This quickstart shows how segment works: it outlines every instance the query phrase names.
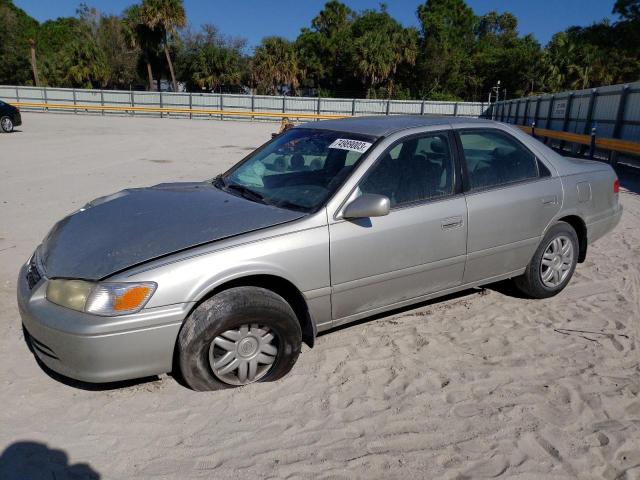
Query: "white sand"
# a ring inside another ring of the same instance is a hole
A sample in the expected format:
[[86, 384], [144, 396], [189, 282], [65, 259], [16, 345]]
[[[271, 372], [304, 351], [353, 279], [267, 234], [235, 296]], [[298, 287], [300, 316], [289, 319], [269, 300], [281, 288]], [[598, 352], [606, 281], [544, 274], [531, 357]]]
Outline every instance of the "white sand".
[[481, 478], [640, 478], [640, 195], [622, 191], [625, 214], [617, 230], [591, 248], [586, 263], [579, 265], [571, 284], [560, 296], [544, 301], [524, 300], [504, 293], [507, 287], [475, 291], [351, 326], [319, 337], [315, 349], [306, 348], [290, 375], [278, 382], [212, 393], [192, 393], [169, 376], [105, 391], [80, 389], [52, 379], [39, 368], [24, 344], [15, 299], [15, 279], [18, 269], [55, 221], [92, 198], [127, 187], [212, 177], [267, 139], [278, 124], [121, 118], [26, 113], [21, 133], [0, 136], [0, 452], [0, 478], [117, 478]]

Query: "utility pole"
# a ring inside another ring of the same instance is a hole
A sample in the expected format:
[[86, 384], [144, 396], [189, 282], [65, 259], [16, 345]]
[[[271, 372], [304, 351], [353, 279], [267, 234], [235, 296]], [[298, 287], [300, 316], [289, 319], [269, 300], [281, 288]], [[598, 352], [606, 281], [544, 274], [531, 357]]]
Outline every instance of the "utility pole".
[[496, 101], [499, 101], [499, 95], [501, 82], [502, 81], [498, 80], [496, 85], [492, 87], [492, 88], [489, 93], [488, 103], [491, 104], [491, 100], [494, 92], [495, 94]]

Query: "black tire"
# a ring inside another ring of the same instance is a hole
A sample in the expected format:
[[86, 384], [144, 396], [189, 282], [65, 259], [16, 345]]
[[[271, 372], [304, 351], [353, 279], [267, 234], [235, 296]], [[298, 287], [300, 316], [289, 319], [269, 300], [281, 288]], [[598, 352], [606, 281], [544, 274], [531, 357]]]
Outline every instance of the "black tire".
[[215, 376], [209, 362], [209, 348], [214, 338], [227, 330], [237, 328], [245, 324], [257, 323], [268, 326], [275, 335], [278, 345], [278, 353], [268, 372], [258, 382], [277, 380], [287, 374], [293, 367], [301, 351], [302, 336], [299, 322], [291, 307], [282, 297], [267, 289], [255, 287], [237, 287], [220, 292], [198, 305], [185, 321], [178, 336], [178, 359], [181, 372], [186, 383], [195, 391], [207, 391], [227, 388], [235, 386], [224, 382]]
[[13, 122], [11, 118], [7, 116], [4, 116], [0, 118], [0, 128], [3, 132], [8, 133], [12, 132], [13, 130]]
[[[552, 297], [564, 289], [571, 279], [576, 268], [579, 251], [579, 244], [577, 235], [572, 226], [565, 222], [559, 222], [550, 228], [543, 238], [534, 255], [523, 275], [514, 278], [514, 282], [517, 288], [524, 294], [529, 297], [539, 299]], [[552, 287], [545, 285], [542, 279], [542, 257], [552, 241], [559, 237], [566, 237], [571, 241], [573, 250], [573, 260], [567, 275], [558, 286]]]

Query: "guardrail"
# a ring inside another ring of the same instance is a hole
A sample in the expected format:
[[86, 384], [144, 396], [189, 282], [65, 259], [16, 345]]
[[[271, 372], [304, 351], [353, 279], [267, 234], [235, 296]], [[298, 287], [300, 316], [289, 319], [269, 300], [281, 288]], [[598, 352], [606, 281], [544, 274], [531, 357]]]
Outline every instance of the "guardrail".
[[594, 147], [599, 157], [608, 157], [608, 161], [613, 164], [617, 163], [619, 154], [623, 154], [627, 157], [624, 161], [640, 165], [640, 160], [629, 155], [638, 155], [637, 144], [640, 140], [640, 82], [627, 84], [611, 85], [590, 89], [561, 92], [495, 102], [483, 116], [499, 121], [521, 126], [528, 130], [532, 123], [541, 137], [543, 130], [550, 145], [562, 151], [570, 150], [572, 154], [584, 154], [585, 145], [591, 147], [591, 134], [595, 128], [596, 136]]
[[[485, 113], [489, 104], [481, 102], [468, 102], [409, 100], [279, 96], [190, 92], [171, 92], [106, 90], [0, 85], [0, 99], [10, 103], [24, 104], [24, 110], [46, 111], [46, 107], [29, 106], [37, 104], [63, 105], [67, 108], [55, 107], [56, 111], [81, 113], [85, 111], [98, 111], [105, 115], [121, 114], [127, 111], [132, 114], [163, 117], [168, 114], [182, 117], [199, 118], [248, 118], [277, 120], [283, 118], [317, 119], [364, 115], [417, 114], [430, 114], [477, 117]], [[99, 108], [94, 107], [125, 107], [121, 109]]]
[[171, 114], [208, 115], [242, 117], [257, 117], [307, 119], [332, 119], [345, 118], [347, 115], [316, 114], [300, 113], [290, 112], [292, 113], [249, 111], [221, 110], [183, 108], [136, 107], [138, 106], [110, 106], [79, 104], [70, 105], [66, 104], [43, 103], [21, 102], [15, 102], [11, 104], [19, 107], [36, 108], [48, 110], [73, 110], [77, 112], [78, 110], [91, 111], [111, 111], [128, 113], [133, 112], [162, 113]]
[[587, 135], [568, 132], [556, 131], [547, 129], [537, 128], [533, 123], [530, 127], [519, 125], [515, 125], [520, 129], [526, 133], [528, 133], [535, 137], [543, 137], [549, 139], [555, 139], [576, 144], [589, 146], [589, 158], [593, 158], [597, 148], [605, 150], [636, 155], [640, 155], [640, 143], [624, 140], [612, 138], [601, 138], [596, 136], [596, 129], [593, 127], [591, 135]]

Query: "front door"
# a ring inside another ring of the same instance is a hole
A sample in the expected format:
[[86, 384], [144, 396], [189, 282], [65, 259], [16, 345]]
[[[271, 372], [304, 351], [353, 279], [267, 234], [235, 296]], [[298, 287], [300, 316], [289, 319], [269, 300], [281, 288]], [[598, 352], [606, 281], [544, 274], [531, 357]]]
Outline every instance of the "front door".
[[408, 137], [391, 146], [371, 168], [359, 185], [359, 192], [380, 194], [389, 197], [392, 209], [387, 216], [350, 220], [332, 220], [329, 224], [332, 292], [332, 316], [336, 320], [367, 312], [373, 313], [378, 309], [461, 284], [465, 265], [467, 233], [467, 210], [464, 196], [460, 193], [450, 134], [440, 132]]

